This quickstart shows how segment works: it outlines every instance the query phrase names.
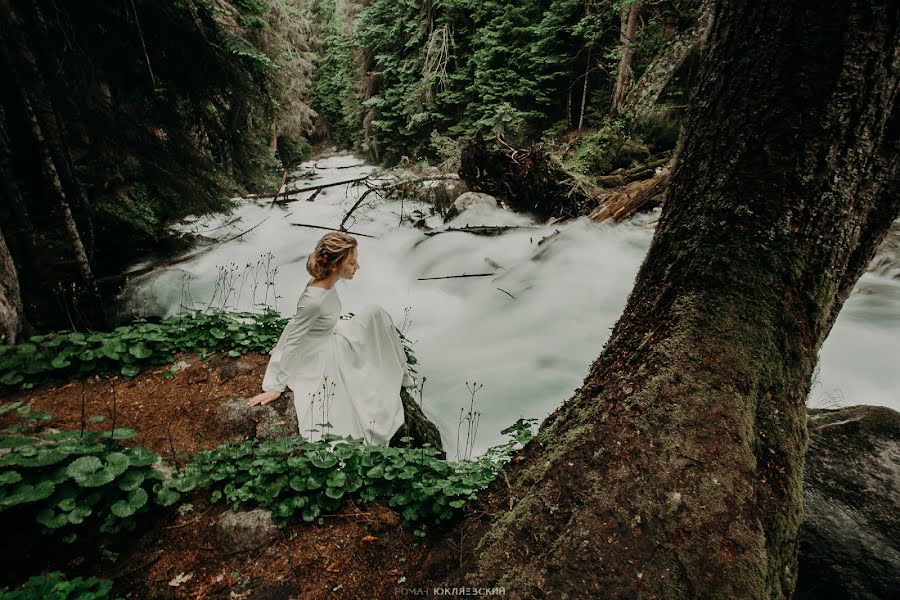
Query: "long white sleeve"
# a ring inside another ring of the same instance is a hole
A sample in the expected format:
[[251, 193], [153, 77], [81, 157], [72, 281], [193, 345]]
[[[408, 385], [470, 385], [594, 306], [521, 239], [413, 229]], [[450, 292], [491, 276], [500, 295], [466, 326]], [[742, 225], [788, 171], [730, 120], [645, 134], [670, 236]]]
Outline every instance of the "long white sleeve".
[[282, 367], [285, 358], [287, 357], [302, 344], [307, 333], [320, 314], [321, 308], [320, 303], [300, 300], [295, 315], [290, 319], [271, 354], [271, 358], [268, 364], [262, 385], [263, 391], [284, 391], [287, 385], [288, 375]]

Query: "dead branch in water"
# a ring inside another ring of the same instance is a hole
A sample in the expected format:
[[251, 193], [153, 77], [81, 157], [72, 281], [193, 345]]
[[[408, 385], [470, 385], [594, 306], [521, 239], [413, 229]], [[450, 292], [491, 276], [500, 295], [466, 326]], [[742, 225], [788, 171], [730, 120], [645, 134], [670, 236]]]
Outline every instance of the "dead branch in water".
[[364, 237], [375, 238], [376, 236], [355, 232], [347, 231], [343, 229], [338, 228], [334, 228], [309, 224], [297, 223], [291, 223], [292, 226], [298, 226], [312, 228], [322, 229], [332, 231], [339, 231], [350, 234]]
[[596, 222], [600, 223], [610, 219], [618, 223], [633, 214], [649, 201], [664, 191], [668, 182], [671, 167], [667, 166], [652, 178], [632, 183], [606, 197], [601, 204], [590, 214], [590, 218]]
[[513, 229], [539, 228], [539, 226], [465, 226], [467, 227], [455, 228], [451, 227], [439, 230], [425, 232], [424, 235], [431, 236], [448, 232], [462, 232], [475, 234], [492, 236], [497, 235], [505, 231]]
[[286, 181], [288, 173], [288, 170], [284, 170], [282, 177], [274, 195], [272, 203], [274, 205]]
[[488, 276], [492, 276], [496, 273], [484, 273], [480, 274], [466, 274], [436, 277], [418, 278], [419, 281], [430, 280], [444, 279], [455, 278], [478, 277]]
[[444, 175], [439, 175], [399, 180], [395, 182], [378, 186], [369, 186], [368, 190], [364, 192], [345, 215], [341, 222], [340, 227], [342, 231], [345, 224], [354, 211], [358, 208], [370, 193], [378, 191], [391, 191], [408, 184], [422, 183], [430, 181], [455, 180], [459, 180], [459, 176], [455, 174], [446, 174]]

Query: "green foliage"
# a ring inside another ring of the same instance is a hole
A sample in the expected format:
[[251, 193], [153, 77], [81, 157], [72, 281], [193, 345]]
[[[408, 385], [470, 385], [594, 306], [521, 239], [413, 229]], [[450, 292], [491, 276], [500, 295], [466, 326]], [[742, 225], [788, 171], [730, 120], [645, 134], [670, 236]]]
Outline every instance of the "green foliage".
[[489, 484], [514, 451], [532, 437], [530, 420], [521, 419], [502, 432], [511, 437], [508, 441], [491, 449], [483, 456], [475, 460], [451, 463], [437, 458], [438, 451], [430, 447], [416, 449], [365, 445], [361, 440], [325, 435], [325, 441], [312, 443], [299, 436], [271, 441], [228, 442], [214, 450], [198, 453], [188, 467], [171, 482], [172, 488], [183, 493], [202, 488], [208, 489], [212, 503], [224, 500], [237, 507], [243, 504], [270, 509], [278, 523], [283, 524], [292, 516], [298, 515], [305, 521], [313, 521], [322, 513], [338, 509], [347, 496], [364, 503], [383, 498], [400, 512], [405, 525], [414, 527], [421, 536], [426, 528], [451, 520], [467, 500], [476, 498], [476, 492]]
[[0, 600], [98, 600], [108, 598], [112, 585], [111, 581], [98, 579], [94, 577], [83, 578], [79, 576], [68, 581], [61, 572], [55, 571], [44, 575], [30, 577], [21, 588], [13, 590], [6, 588], [0, 589]]
[[[163, 475], [150, 467], [157, 461], [157, 454], [140, 447], [122, 448], [117, 441], [135, 436], [134, 430], [119, 428], [108, 431], [70, 431], [35, 434], [23, 433], [21, 425], [3, 430], [0, 442], [0, 518], [18, 519], [24, 514], [31, 515], [43, 533], [56, 535], [66, 542], [72, 542], [80, 531], [87, 529], [111, 533], [133, 530], [136, 516], [150, 509], [149, 499], [154, 495], [158, 504], [166, 506], [178, 499], [177, 493], [162, 486]], [[2, 413], [14, 410], [28, 419], [36, 418], [20, 401], [0, 407]]]
[[314, 104], [319, 112], [331, 126], [331, 137], [340, 147], [351, 148], [355, 145], [362, 118], [362, 107], [358, 97], [354, 66], [354, 41], [344, 28], [344, 16], [339, 10], [334, 0], [320, 0], [318, 4], [324, 39], [316, 66], [316, 76], [312, 91]]
[[648, 157], [649, 153], [646, 147], [630, 138], [623, 131], [624, 124], [619, 123], [613, 124], [584, 135], [579, 146], [571, 160], [565, 165], [568, 170], [581, 174], [594, 175], [608, 174], [618, 168], [630, 166], [634, 162]]
[[34, 336], [26, 343], [12, 346], [0, 346], [0, 384], [7, 386], [24, 385], [31, 386], [39, 383], [94, 374], [119, 373], [127, 378], [134, 377], [146, 367], [170, 363], [178, 351], [209, 353], [222, 350], [237, 355], [253, 351], [266, 352], [274, 346], [287, 321], [277, 313], [270, 310], [261, 314], [236, 312], [212, 311], [205, 313], [197, 311], [165, 319], [159, 323], [139, 321], [131, 325], [121, 326], [111, 332], [90, 334], [67, 332]]

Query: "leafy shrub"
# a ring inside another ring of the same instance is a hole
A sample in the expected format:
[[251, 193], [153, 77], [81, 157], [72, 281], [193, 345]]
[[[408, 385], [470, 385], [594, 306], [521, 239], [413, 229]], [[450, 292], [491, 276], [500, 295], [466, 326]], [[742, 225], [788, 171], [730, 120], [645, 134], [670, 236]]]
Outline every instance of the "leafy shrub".
[[[41, 527], [41, 532], [61, 535], [64, 542], [74, 541], [79, 530], [99, 525], [100, 531], [111, 533], [135, 528], [135, 516], [149, 510], [149, 500], [154, 494], [157, 503], [168, 507], [180, 497], [177, 493], [162, 486], [163, 475], [150, 467], [157, 461], [157, 454], [141, 447], [122, 448], [117, 441], [135, 436], [132, 429], [118, 428], [108, 431], [72, 431], [26, 434], [17, 426], [3, 430], [0, 445], [0, 516], [15, 518], [25, 510]], [[28, 418], [43, 418], [46, 413], [29, 414], [28, 407], [15, 402], [3, 406], [0, 411], [7, 412], [14, 409]], [[96, 421], [103, 417], [91, 417]]]
[[211, 451], [200, 452], [182, 473], [172, 480], [171, 486], [180, 493], [209, 487], [211, 502], [217, 502], [223, 499], [237, 507], [244, 503], [269, 509], [279, 524], [284, 525], [292, 515], [299, 514], [305, 522], [316, 520], [321, 513], [337, 510], [348, 495], [363, 504], [382, 497], [400, 511], [405, 525], [416, 527], [416, 534], [423, 535], [428, 526], [449, 521], [465, 503], [493, 480], [502, 464], [508, 461], [515, 449], [532, 437], [530, 420], [521, 419], [502, 432], [511, 438], [476, 460], [452, 463], [437, 458], [438, 451], [431, 447], [416, 449], [365, 445], [361, 440], [326, 435], [324, 442], [310, 442], [299, 436], [269, 441], [228, 442]]
[[639, 136], [655, 152], [659, 152], [674, 149], [677, 143], [680, 132], [680, 123], [676, 116], [662, 112], [655, 112], [635, 121], [632, 126], [634, 133]]
[[599, 175], [608, 174], [618, 168], [629, 166], [635, 161], [647, 158], [649, 153], [646, 147], [630, 139], [614, 127], [606, 127], [585, 135], [572, 160], [566, 167], [571, 170], [584, 175]]
[[226, 351], [233, 357], [252, 351], [265, 352], [274, 346], [287, 321], [276, 312], [270, 310], [261, 314], [240, 312], [211, 311], [206, 313], [198, 311], [165, 319], [158, 324], [140, 320], [133, 324], [119, 327], [111, 332], [89, 334], [65, 331], [53, 334], [33, 336], [24, 344], [0, 346], [0, 385], [31, 387], [36, 384], [67, 378], [118, 372], [128, 378], [136, 376], [144, 367], [169, 363], [177, 351], [194, 351], [206, 354], [215, 351]]
[[4, 587], [0, 592], [0, 600], [96, 600], [107, 599], [113, 582], [106, 580], [100, 580], [94, 577], [85, 578], [77, 577], [71, 580], [66, 580], [61, 572], [56, 571], [44, 575], [31, 577], [20, 589], [12, 590]]

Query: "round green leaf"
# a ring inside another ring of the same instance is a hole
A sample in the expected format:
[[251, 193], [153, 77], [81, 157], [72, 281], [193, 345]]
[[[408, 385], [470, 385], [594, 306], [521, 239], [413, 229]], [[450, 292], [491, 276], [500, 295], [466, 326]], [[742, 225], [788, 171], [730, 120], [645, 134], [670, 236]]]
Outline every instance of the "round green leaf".
[[83, 522], [85, 518], [92, 513], [92, 508], [88, 505], [78, 505], [69, 513], [67, 518], [69, 523], [74, 524], [79, 524]]
[[15, 471], [10, 470], [0, 473], [0, 485], [7, 485], [16, 483], [22, 480], [21, 475]]
[[141, 369], [139, 366], [132, 364], [127, 364], [122, 366], [121, 370], [121, 374], [126, 377], [129, 378], [133, 377], [140, 373]]
[[164, 487], [157, 492], [156, 503], [162, 506], [170, 506], [180, 499], [180, 494], [168, 487]]
[[128, 457], [132, 466], [149, 466], [155, 463], [157, 459], [157, 454], [140, 446], [135, 446], [127, 449], [124, 452]]
[[137, 470], [133, 470], [126, 473], [122, 479], [118, 483], [119, 489], [126, 491], [131, 491], [139, 487], [145, 479], [144, 474]]
[[141, 359], [147, 358], [153, 354], [153, 351], [149, 348], [142, 342], [137, 343], [132, 345], [129, 349], [129, 353], [135, 357]]
[[319, 468], [329, 468], [337, 464], [338, 459], [328, 452], [313, 452], [308, 455], [311, 464]]
[[3, 385], [12, 386], [16, 385], [23, 381], [24, 377], [21, 372], [15, 371], [9, 371], [5, 373], [0, 377], [0, 381]]
[[125, 454], [118, 452], [112, 452], [107, 457], [107, 470], [111, 472], [115, 476], [121, 475], [123, 473], [128, 469], [130, 462], [128, 458]]
[[95, 456], [84, 456], [77, 459], [70, 464], [67, 469], [67, 474], [80, 483], [79, 479], [82, 479], [95, 473], [103, 469], [102, 461]]
[[22, 483], [15, 488], [5, 497], [0, 500], [0, 505], [7, 506], [13, 506], [45, 499], [53, 493], [55, 486], [51, 481], [42, 481], [37, 484], [33, 485]]

